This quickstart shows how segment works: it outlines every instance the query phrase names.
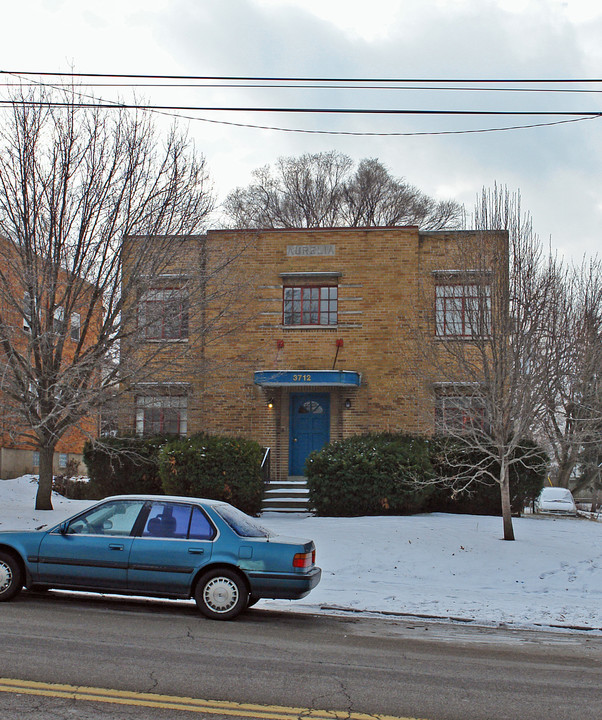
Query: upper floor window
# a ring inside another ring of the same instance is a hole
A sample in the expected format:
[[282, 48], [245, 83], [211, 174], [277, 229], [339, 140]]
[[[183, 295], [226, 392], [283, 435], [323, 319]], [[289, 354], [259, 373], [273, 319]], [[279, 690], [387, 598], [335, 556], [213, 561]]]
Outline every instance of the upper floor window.
[[437, 284], [436, 291], [435, 315], [436, 319], [436, 335], [442, 337], [451, 337], [470, 338], [489, 333], [491, 314], [491, 293], [490, 286], [485, 284]]
[[187, 291], [180, 288], [154, 288], [145, 293], [140, 300], [138, 322], [146, 339], [155, 340], [176, 340], [188, 338], [189, 301]]
[[80, 340], [81, 326], [81, 317], [79, 313], [71, 313], [71, 319], [70, 336], [72, 340], [76, 342]]
[[34, 310], [33, 300], [29, 292], [26, 291], [24, 294], [23, 307], [23, 330], [30, 332]]
[[53, 329], [55, 333], [60, 334], [64, 332], [65, 328], [65, 312], [64, 307], [58, 306], [54, 309], [53, 318]]
[[338, 286], [291, 286], [284, 287], [283, 300], [283, 324], [289, 326], [301, 325], [332, 326], [338, 323]]
[[187, 396], [165, 396], [142, 396], [137, 398], [136, 405], [136, 430], [138, 435], [149, 435], [164, 434], [185, 435], [187, 431]]

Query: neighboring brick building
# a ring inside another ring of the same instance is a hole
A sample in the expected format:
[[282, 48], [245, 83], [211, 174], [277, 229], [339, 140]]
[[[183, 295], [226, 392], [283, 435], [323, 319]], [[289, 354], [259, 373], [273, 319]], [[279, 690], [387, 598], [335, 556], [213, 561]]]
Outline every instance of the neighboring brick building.
[[[144, 432], [164, 431], [191, 434], [202, 431], [235, 434], [253, 438], [270, 450], [270, 476], [275, 482], [302, 475], [306, 455], [328, 442], [361, 433], [377, 431], [432, 432], [436, 416], [451, 418], [463, 409], [449, 388], [437, 399], [435, 376], [429, 379], [420, 343], [470, 338], [465, 309], [472, 303], [490, 303], [489, 287], [495, 259], [507, 258], [506, 233], [420, 232], [416, 227], [238, 231], [209, 231], [207, 235], [183, 239], [172, 272], [157, 281], [155, 290], [141, 298], [141, 314], [156, 313], [148, 343], [165, 343], [152, 380], [134, 387], [124, 428]], [[470, 242], [487, 245], [492, 267], [473, 269], [459, 266], [459, 246]], [[205, 278], [197, 289], [183, 290], [201, 267]], [[134, 237], [126, 246], [126, 252], [136, 252]], [[178, 312], [185, 322], [173, 323]], [[198, 298], [209, 298], [204, 306]], [[219, 265], [226, 274], [215, 272]]]
[[[0, 295], [0, 324], [1, 338], [7, 342], [0, 343], [0, 478], [5, 479], [39, 471], [39, 454], [35, 442], [33, 429], [26, 425], [18, 406], [9, 399], [8, 389], [35, 394], [35, 353], [45, 352], [41, 344], [52, 344], [53, 340], [45, 341], [44, 335], [50, 336], [55, 328], [65, 339], [65, 346], [62, 351], [65, 360], [68, 364], [80, 342], [81, 325], [90, 307], [77, 305], [66, 318], [63, 306], [56, 306], [48, 319], [48, 304], [44, 288], [40, 288], [39, 313], [44, 330], [36, 338], [32, 338], [31, 317], [32, 300], [26, 289], [25, 279], [19, 275], [18, 252], [9, 240], [0, 237], [0, 260], [2, 276], [2, 291]], [[82, 459], [83, 446], [87, 437], [95, 437], [98, 429], [98, 419], [92, 415], [81, 420], [76, 427], [72, 427], [59, 439], [53, 459], [54, 474], [64, 473], [70, 460], [78, 464]], [[16, 382], [14, 377], [7, 369], [6, 352], [13, 347], [24, 358], [21, 382]], [[81, 293], [82, 303], [86, 295], [86, 283], [82, 283], [84, 289]], [[91, 316], [100, 320], [100, 309]], [[68, 277], [63, 273], [59, 270], [59, 277]], [[83, 349], [90, 343], [82, 341]]]

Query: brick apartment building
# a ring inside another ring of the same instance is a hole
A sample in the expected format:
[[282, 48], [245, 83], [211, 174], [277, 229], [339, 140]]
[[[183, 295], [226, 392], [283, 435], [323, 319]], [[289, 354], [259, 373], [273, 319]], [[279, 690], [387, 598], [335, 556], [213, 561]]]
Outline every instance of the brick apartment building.
[[[153, 346], [152, 378], [134, 387], [122, 421], [123, 429], [141, 433], [170, 432], [186, 435], [201, 432], [233, 434], [253, 438], [270, 451], [270, 479], [276, 483], [303, 476], [307, 454], [329, 442], [356, 434], [379, 431], [432, 432], [437, 418], [463, 411], [448, 388], [438, 393], [437, 380], [425, 367], [425, 344], [470, 339], [466, 309], [473, 301], [490, 302], [491, 274], [507, 254], [507, 234], [495, 232], [421, 232], [415, 227], [238, 231], [216, 230], [201, 236], [177, 239], [180, 245], [173, 267], [140, 297], [139, 317], [152, 318], [146, 331], [147, 344]], [[486, 245], [491, 266], [477, 269], [460, 266], [460, 247], [468, 243]], [[136, 253], [136, 238], [128, 238], [125, 253]]]
[[[62, 355], [68, 363], [80, 341], [82, 323], [89, 309], [88, 305], [78, 306], [67, 316], [63, 307], [58, 304], [47, 318], [48, 299], [42, 287], [38, 301], [38, 312], [41, 325], [39, 338], [32, 338], [32, 323], [31, 310], [33, 301], [27, 290], [26, 279], [19, 274], [18, 249], [8, 240], [0, 236], [0, 261], [2, 276], [2, 291], [0, 295], [0, 328], [4, 342], [0, 344], [0, 478], [6, 479], [16, 477], [26, 473], [38, 473], [40, 460], [32, 428], [26, 425], [18, 406], [10, 398], [10, 390], [17, 391], [17, 385], [11, 373], [6, 371], [7, 363], [7, 348], [14, 348], [23, 357], [23, 379], [19, 386], [21, 392], [36, 393], [35, 377], [28, 377], [28, 372], [35, 365], [33, 344], [42, 340], [44, 331], [51, 334], [54, 329], [66, 339]], [[77, 427], [71, 428], [59, 439], [53, 459], [53, 468], [55, 475], [65, 471], [70, 461], [81, 464], [83, 447], [86, 437], [97, 435], [99, 421], [94, 415], [82, 419]], [[93, 313], [93, 317], [100, 319], [100, 309]], [[59, 272], [59, 278], [67, 279], [66, 273]], [[85, 292], [81, 300], [85, 302]]]

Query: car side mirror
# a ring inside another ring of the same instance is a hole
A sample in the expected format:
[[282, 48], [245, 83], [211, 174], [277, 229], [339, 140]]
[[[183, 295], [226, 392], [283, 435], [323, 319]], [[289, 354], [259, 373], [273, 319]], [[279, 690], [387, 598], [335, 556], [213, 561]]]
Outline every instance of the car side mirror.
[[61, 523], [58, 528], [59, 532], [63, 535], [67, 534], [68, 524], [68, 522], [64, 521], [66, 522]]

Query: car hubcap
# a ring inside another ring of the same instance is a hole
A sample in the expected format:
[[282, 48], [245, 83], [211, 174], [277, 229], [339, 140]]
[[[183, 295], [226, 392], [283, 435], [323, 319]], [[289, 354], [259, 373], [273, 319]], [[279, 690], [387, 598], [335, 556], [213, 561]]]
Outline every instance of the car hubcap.
[[204, 599], [207, 606], [216, 613], [223, 613], [227, 612], [235, 606], [238, 600], [239, 596], [237, 585], [230, 579], [226, 577], [216, 577], [209, 581], [205, 587], [204, 592]]
[[0, 561], [0, 594], [6, 590], [10, 587], [12, 580], [12, 575], [11, 568], [4, 562]]

